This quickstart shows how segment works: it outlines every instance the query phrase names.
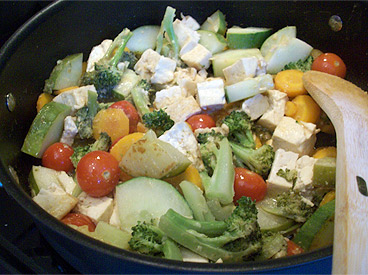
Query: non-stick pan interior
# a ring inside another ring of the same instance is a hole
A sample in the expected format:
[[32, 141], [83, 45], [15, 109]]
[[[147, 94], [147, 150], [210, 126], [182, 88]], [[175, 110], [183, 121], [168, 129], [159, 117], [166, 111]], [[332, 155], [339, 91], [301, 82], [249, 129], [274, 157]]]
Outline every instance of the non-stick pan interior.
[[[54, 246], [58, 246], [58, 251], [82, 272], [88, 273], [101, 271], [106, 273], [115, 272], [124, 267], [127, 272], [144, 271], [148, 265], [158, 272], [163, 270], [200, 271], [245, 271], [286, 272], [278, 269], [290, 266], [303, 273], [312, 273], [317, 264], [320, 268], [317, 273], [329, 272], [331, 267], [330, 258], [332, 247], [299, 256], [261, 263], [253, 263], [241, 265], [206, 265], [182, 263], [173, 263], [158, 259], [153, 259], [113, 248], [89, 239], [59, 223], [33, 203], [27, 193], [27, 178], [31, 166], [40, 162], [20, 152], [23, 140], [36, 113], [35, 103], [46, 79], [58, 59], [72, 53], [83, 52], [85, 60], [91, 48], [106, 38], [112, 38], [125, 27], [132, 30], [138, 26], [150, 24], [160, 25], [166, 6], [170, 5], [177, 9], [177, 14], [191, 15], [201, 23], [218, 8], [225, 14], [228, 25], [263, 27], [272, 27], [275, 31], [288, 25], [295, 25], [297, 29], [297, 37], [325, 52], [338, 53], [346, 63], [348, 70], [347, 79], [355, 83], [363, 89], [368, 91], [368, 39], [366, 30], [368, 25], [368, 6], [366, 2], [296, 1], [197, 1], [106, 1], [62, 1], [54, 3], [29, 21], [17, 31], [0, 52], [0, 91], [3, 102], [0, 106], [0, 136], [1, 180], [9, 194], [15, 198], [35, 219]], [[342, 19], [342, 30], [333, 31], [328, 20], [335, 15]], [[102, 253], [105, 260], [97, 262], [93, 258]], [[55, 241], [62, 237], [65, 241]], [[82, 254], [81, 248], [88, 250]], [[15, 105], [10, 102], [14, 99]]]

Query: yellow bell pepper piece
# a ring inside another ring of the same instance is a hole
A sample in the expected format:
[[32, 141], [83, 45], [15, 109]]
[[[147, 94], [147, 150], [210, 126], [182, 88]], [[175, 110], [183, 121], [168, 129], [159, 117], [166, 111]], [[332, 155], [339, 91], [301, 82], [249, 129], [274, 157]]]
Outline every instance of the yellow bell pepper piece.
[[74, 89], [79, 88], [78, 86], [72, 86], [62, 89], [59, 90], [54, 92], [55, 95], [58, 95], [66, 91]]
[[335, 157], [335, 159], [337, 155], [337, 151], [336, 147], [330, 146], [328, 147], [322, 147], [318, 148], [314, 154], [313, 153], [313, 158], [317, 158], [318, 159], [326, 157]]
[[37, 112], [39, 112], [44, 105], [52, 101], [53, 97], [51, 94], [45, 93], [41, 93], [39, 96], [36, 104]]
[[163, 179], [173, 185], [175, 188], [180, 189], [179, 184], [183, 181], [185, 180], [190, 182], [194, 184], [199, 187], [202, 191], [204, 190], [203, 187], [201, 178], [198, 171], [193, 165], [189, 165], [187, 169], [182, 173], [174, 177]]
[[334, 190], [329, 192], [323, 197], [323, 198], [319, 206], [320, 207], [329, 202], [333, 200], [334, 198], [335, 200], [335, 192]]

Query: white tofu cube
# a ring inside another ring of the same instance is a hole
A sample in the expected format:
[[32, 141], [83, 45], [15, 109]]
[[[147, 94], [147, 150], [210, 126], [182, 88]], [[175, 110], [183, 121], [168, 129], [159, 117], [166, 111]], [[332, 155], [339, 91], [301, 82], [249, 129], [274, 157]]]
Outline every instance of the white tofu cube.
[[272, 139], [272, 143], [275, 150], [282, 148], [286, 150], [294, 152], [300, 155], [309, 155], [312, 153], [316, 140], [316, 136], [317, 130], [315, 124], [298, 121], [290, 117], [285, 116], [281, 120], [277, 126], [273, 134]]
[[172, 104], [173, 104], [181, 98], [187, 96], [185, 92], [178, 86], [173, 86], [166, 89], [162, 89], [162, 90], [157, 92], [156, 95], [154, 103], [155, 108], [159, 109], [163, 109]]
[[197, 83], [197, 100], [200, 107], [204, 110], [216, 110], [221, 109], [225, 105], [226, 101], [225, 97], [224, 82], [222, 78], [213, 78], [203, 82]]
[[60, 139], [60, 142], [67, 144], [71, 146], [73, 144], [75, 136], [77, 135], [78, 131], [78, 129], [75, 123], [75, 118], [74, 118], [71, 116], [67, 116], [64, 120], [64, 127], [62, 135]]
[[181, 15], [182, 19], [181, 22], [187, 27], [194, 31], [198, 30], [200, 27], [199, 23], [192, 17], [188, 15], [187, 16], [183, 16], [183, 14]]
[[73, 192], [77, 186], [76, 182], [74, 181], [73, 177], [69, 176], [66, 172], [62, 171], [61, 171], [57, 173], [57, 180], [58, 180], [60, 185], [68, 194], [72, 195]]
[[117, 228], [121, 229], [121, 225], [120, 218], [118, 213], [118, 209], [116, 201], [114, 199], [114, 203], [113, 210], [111, 216], [109, 220], [109, 224], [110, 224], [117, 227]]
[[173, 60], [169, 58], [161, 56], [154, 70], [154, 73], [151, 78], [151, 83], [156, 84], [164, 84], [169, 82], [173, 80], [174, 78], [174, 73], [176, 66], [176, 61]]
[[97, 92], [94, 86], [95, 85], [86, 85], [88, 86], [84, 86], [69, 90], [66, 91], [60, 94], [53, 98], [53, 101], [67, 105], [71, 107], [72, 114], [73, 113], [74, 113], [78, 110], [87, 105], [88, 99], [88, 91]]
[[98, 198], [92, 197], [83, 192], [78, 196], [79, 201], [73, 211], [77, 213], [80, 213], [90, 217], [93, 221], [98, 222], [100, 221], [109, 222], [111, 216], [113, 211], [113, 199], [107, 196]]
[[193, 96], [189, 96], [187, 97], [183, 97], [179, 98], [173, 103], [169, 105], [164, 109], [170, 116], [172, 120], [177, 123], [182, 122], [189, 118], [191, 116], [197, 114], [201, 112], [201, 109], [197, 102]]
[[284, 170], [287, 169], [291, 170], [296, 169], [296, 163], [298, 158], [298, 154], [293, 152], [287, 151], [283, 149], [279, 149], [275, 151], [275, 156], [269, 176], [267, 180], [268, 186], [267, 193], [272, 196], [273, 195], [284, 192], [292, 188], [293, 183], [288, 181], [284, 178], [277, 175], [277, 174], [280, 169]]
[[184, 23], [178, 19], [176, 19], [173, 23], [173, 28], [176, 35], [178, 39], [178, 42], [180, 46], [180, 49], [188, 40], [189, 39], [195, 41], [197, 44], [200, 39], [200, 35], [197, 32], [193, 30]]
[[261, 116], [268, 110], [270, 105], [269, 106], [268, 98], [262, 94], [258, 94], [246, 100], [242, 103], [242, 110], [250, 116], [251, 120], [255, 120], [259, 118]]
[[157, 65], [161, 57], [160, 54], [155, 51], [151, 49], [146, 49], [148, 50], [144, 51], [140, 58], [137, 62], [134, 67], [135, 72], [140, 75], [143, 79], [150, 80], [152, 76], [155, 72], [156, 65]]
[[192, 163], [196, 168], [202, 170], [204, 167], [203, 163], [200, 157], [199, 145], [194, 135], [192, 130], [189, 125], [185, 122], [180, 122], [175, 124], [172, 128], [159, 137], [159, 139], [166, 142], [170, 144], [177, 149], [187, 157]]
[[296, 164], [296, 168], [298, 172], [298, 177], [295, 186], [294, 190], [300, 191], [303, 192], [309, 189], [313, 188], [312, 181], [313, 183], [313, 171], [314, 165], [317, 160], [315, 158], [304, 155], [297, 160]]
[[203, 68], [207, 69], [210, 65], [210, 59], [212, 56], [211, 52], [203, 46], [201, 44], [197, 44], [194, 48], [182, 55], [181, 58], [188, 66], [193, 67], [199, 70]]
[[190, 51], [198, 45], [198, 42], [190, 38], [184, 43], [184, 44], [181, 48], [179, 55], [181, 56]]
[[258, 59], [255, 57], [245, 57], [247, 58], [242, 58], [230, 66], [229, 66], [222, 70], [226, 80], [226, 84], [229, 85], [239, 82], [249, 77], [255, 77], [258, 65]]
[[258, 121], [259, 124], [271, 130], [274, 130], [284, 116], [285, 112], [285, 107], [287, 100], [288, 102], [288, 97], [286, 93], [281, 92], [277, 90], [267, 90], [266, 94], [268, 98], [269, 105], [269, 109], [262, 115]]
[[42, 187], [39, 192], [33, 199], [37, 204], [50, 214], [56, 218], [60, 220], [74, 208], [78, 204], [78, 199], [72, 196], [56, 185], [53, 185], [46, 189]]
[[93, 47], [88, 58], [87, 63], [86, 71], [89, 72], [94, 70], [95, 63], [99, 61], [102, 57], [103, 58], [108, 49], [111, 45], [112, 44], [112, 40], [108, 39], [101, 41], [101, 44], [98, 45]]
[[196, 69], [191, 67], [187, 67], [189, 68], [177, 68], [175, 72], [174, 73], [175, 83], [177, 83], [186, 94], [188, 96], [190, 95], [195, 96], [197, 93], [197, 83], [202, 82], [207, 78], [207, 74], [206, 71], [199, 71], [198, 74]]

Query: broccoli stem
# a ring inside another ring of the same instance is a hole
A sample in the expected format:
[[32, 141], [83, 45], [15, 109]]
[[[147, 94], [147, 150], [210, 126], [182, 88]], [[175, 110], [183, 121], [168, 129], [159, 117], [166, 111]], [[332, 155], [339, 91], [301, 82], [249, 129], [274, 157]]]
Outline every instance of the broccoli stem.
[[182, 261], [183, 259], [181, 252], [178, 246], [175, 242], [170, 239], [166, 239], [163, 244], [162, 247], [162, 251], [164, 255], [164, 258], [174, 260]]
[[144, 93], [144, 89], [138, 86], [136, 86], [131, 90], [131, 94], [135, 105], [141, 117], [145, 114], [150, 113], [150, 108], [149, 110], [148, 103], [146, 97]]
[[232, 151], [229, 142], [227, 138], [223, 138], [219, 143], [220, 147], [216, 155], [216, 165], [212, 177], [209, 177], [207, 173], [204, 171], [200, 173], [205, 191], [205, 195], [207, 199], [213, 200], [217, 200], [223, 204], [228, 204], [233, 201], [234, 193], [234, 181], [235, 173], [232, 160]]
[[160, 30], [157, 37], [156, 50], [157, 52], [161, 54], [162, 49], [163, 45], [164, 33], [165, 31], [167, 34], [169, 43], [171, 44], [174, 50], [174, 57], [177, 61], [179, 54], [179, 46], [178, 39], [174, 31], [173, 24], [173, 22], [175, 15], [176, 10], [169, 6], [166, 9], [163, 20], [162, 21]]

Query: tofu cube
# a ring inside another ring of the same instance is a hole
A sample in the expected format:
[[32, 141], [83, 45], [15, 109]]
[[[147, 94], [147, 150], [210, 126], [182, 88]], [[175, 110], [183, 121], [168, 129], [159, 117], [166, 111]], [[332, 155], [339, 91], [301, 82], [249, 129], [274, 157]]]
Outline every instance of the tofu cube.
[[160, 56], [160, 58], [154, 70], [154, 72], [150, 80], [152, 84], [164, 84], [169, 82], [173, 80], [174, 78], [174, 72], [176, 68], [176, 61], [166, 57]]
[[103, 58], [108, 49], [111, 45], [112, 44], [112, 40], [108, 39], [101, 41], [101, 44], [98, 45], [93, 47], [90, 53], [88, 58], [87, 63], [86, 71], [89, 72], [94, 70], [95, 63], [99, 61], [102, 57]]
[[262, 115], [258, 121], [259, 124], [271, 130], [274, 130], [284, 116], [285, 112], [285, 107], [287, 100], [288, 102], [288, 97], [286, 93], [281, 92], [277, 90], [267, 90], [266, 94], [268, 98], [269, 105], [269, 109]]
[[282, 148], [286, 150], [291, 151], [300, 155], [309, 155], [312, 153], [316, 140], [316, 136], [317, 130], [315, 124], [298, 121], [290, 117], [285, 116], [281, 120], [277, 126], [273, 134], [272, 139], [272, 143], [275, 150]]
[[199, 146], [195, 136], [192, 130], [189, 125], [185, 122], [180, 122], [175, 124], [172, 128], [159, 137], [159, 139], [166, 142], [170, 144], [177, 149], [187, 157], [192, 163], [196, 168], [202, 170], [204, 166], [200, 156]]
[[222, 70], [226, 80], [226, 84], [229, 85], [239, 82], [249, 77], [255, 77], [258, 65], [258, 59], [255, 57], [245, 57], [247, 58], [242, 58], [230, 66], [229, 66]]
[[77, 110], [78, 110], [87, 105], [88, 99], [88, 91], [97, 92], [94, 86], [95, 85], [86, 85], [88, 86], [84, 86], [69, 90], [66, 91], [60, 94], [53, 98], [53, 101], [67, 105], [71, 107], [71, 111], [73, 115]]
[[158, 109], [163, 109], [172, 104], [173, 104], [181, 98], [187, 96], [185, 92], [178, 86], [173, 86], [166, 89], [163, 89], [157, 92], [155, 97], [154, 106]]
[[160, 54], [155, 51], [151, 49], [146, 49], [148, 50], [144, 51], [140, 58], [137, 62], [134, 67], [135, 72], [140, 75], [143, 79], [148, 80], [150, 80], [153, 75], [155, 72], [156, 65], [157, 65], [161, 57]]
[[277, 175], [277, 174], [280, 169], [284, 170], [287, 169], [291, 170], [296, 169], [296, 165], [298, 157], [298, 154], [293, 152], [287, 151], [283, 149], [279, 149], [275, 151], [275, 156], [269, 176], [267, 180], [268, 186], [267, 193], [271, 195], [271, 196], [280, 193], [284, 192], [292, 188], [292, 182], [287, 181], [286, 179]]
[[258, 94], [246, 100], [242, 103], [242, 110], [250, 116], [251, 120], [255, 120], [259, 118], [261, 116], [268, 110], [270, 105], [269, 106], [268, 98], [262, 94]]
[[197, 44], [194, 48], [182, 55], [181, 58], [188, 66], [196, 68], [197, 70], [201, 70], [203, 68], [207, 69], [210, 65], [210, 59], [212, 56], [211, 52], [203, 46], [201, 44]]
[[192, 40], [197, 43], [200, 39], [200, 35], [194, 30], [189, 27], [187, 27], [189, 26], [178, 19], [176, 19], [173, 23], [173, 28], [176, 35], [178, 39], [178, 42], [180, 46], [181, 49], [185, 43], [190, 40]]
[[100, 221], [109, 222], [111, 216], [113, 211], [113, 199], [107, 196], [98, 198], [92, 197], [83, 192], [78, 196], [79, 201], [73, 211], [77, 213], [80, 213], [90, 217], [93, 221], [98, 222]]
[[185, 121], [187, 119], [191, 116], [195, 114], [201, 113], [201, 109], [199, 105], [193, 96], [189, 96], [187, 97], [183, 97], [179, 98], [173, 103], [169, 105], [164, 109], [166, 113], [170, 115], [171, 119], [176, 123]]
[[317, 160], [315, 158], [304, 155], [297, 160], [296, 164], [296, 168], [298, 172], [298, 176], [294, 189], [295, 190], [303, 192], [307, 191], [309, 189], [313, 188], [312, 181], [313, 183], [313, 169], [314, 165]]
[[183, 24], [190, 29], [194, 31], [198, 30], [200, 27], [199, 23], [192, 17], [188, 15], [186, 16], [181, 15], [182, 19], [181, 21], [182, 23]]
[[121, 225], [120, 218], [118, 213], [118, 209], [116, 201], [114, 200], [113, 210], [111, 216], [109, 220], [109, 224], [110, 224], [116, 227], [121, 229]]
[[74, 181], [73, 177], [69, 176], [66, 172], [62, 171], [61, 171], [57, 173], [57, 180], [58, 180], [60, 185], [68, 194], [72, 195], [73, 193], [73, 192], [77, 186], [76, 182]]
[[197, 83], [197, 100], [201, 108], [205, 110], [210, 110], [208, 109], [214, 110], [221, 109], [225, 105], [226, 101], [225, 97], [224, 82], [221, 78], [213, 78], [203, 82]]
[[60, 142], [67, 144], [71, 146], [73, 144], [75, 136], [77, 135], [78, 131], [78, 129], [75, 123], [75, 118], [74, 118], [71, 116], [67, 116], [64, 120], [64, 127], [62, 135], [60, 139]]
[[72, 196], [56, 185], [53, 185], [48, 188], [41, 188], [38, 194], [34, 198], [33, 196], [33, 201], [37, 203], [41, 207], [50, 214], [56, 218], [60, 220], [74, 208], [78, 204], [78, 199]]

